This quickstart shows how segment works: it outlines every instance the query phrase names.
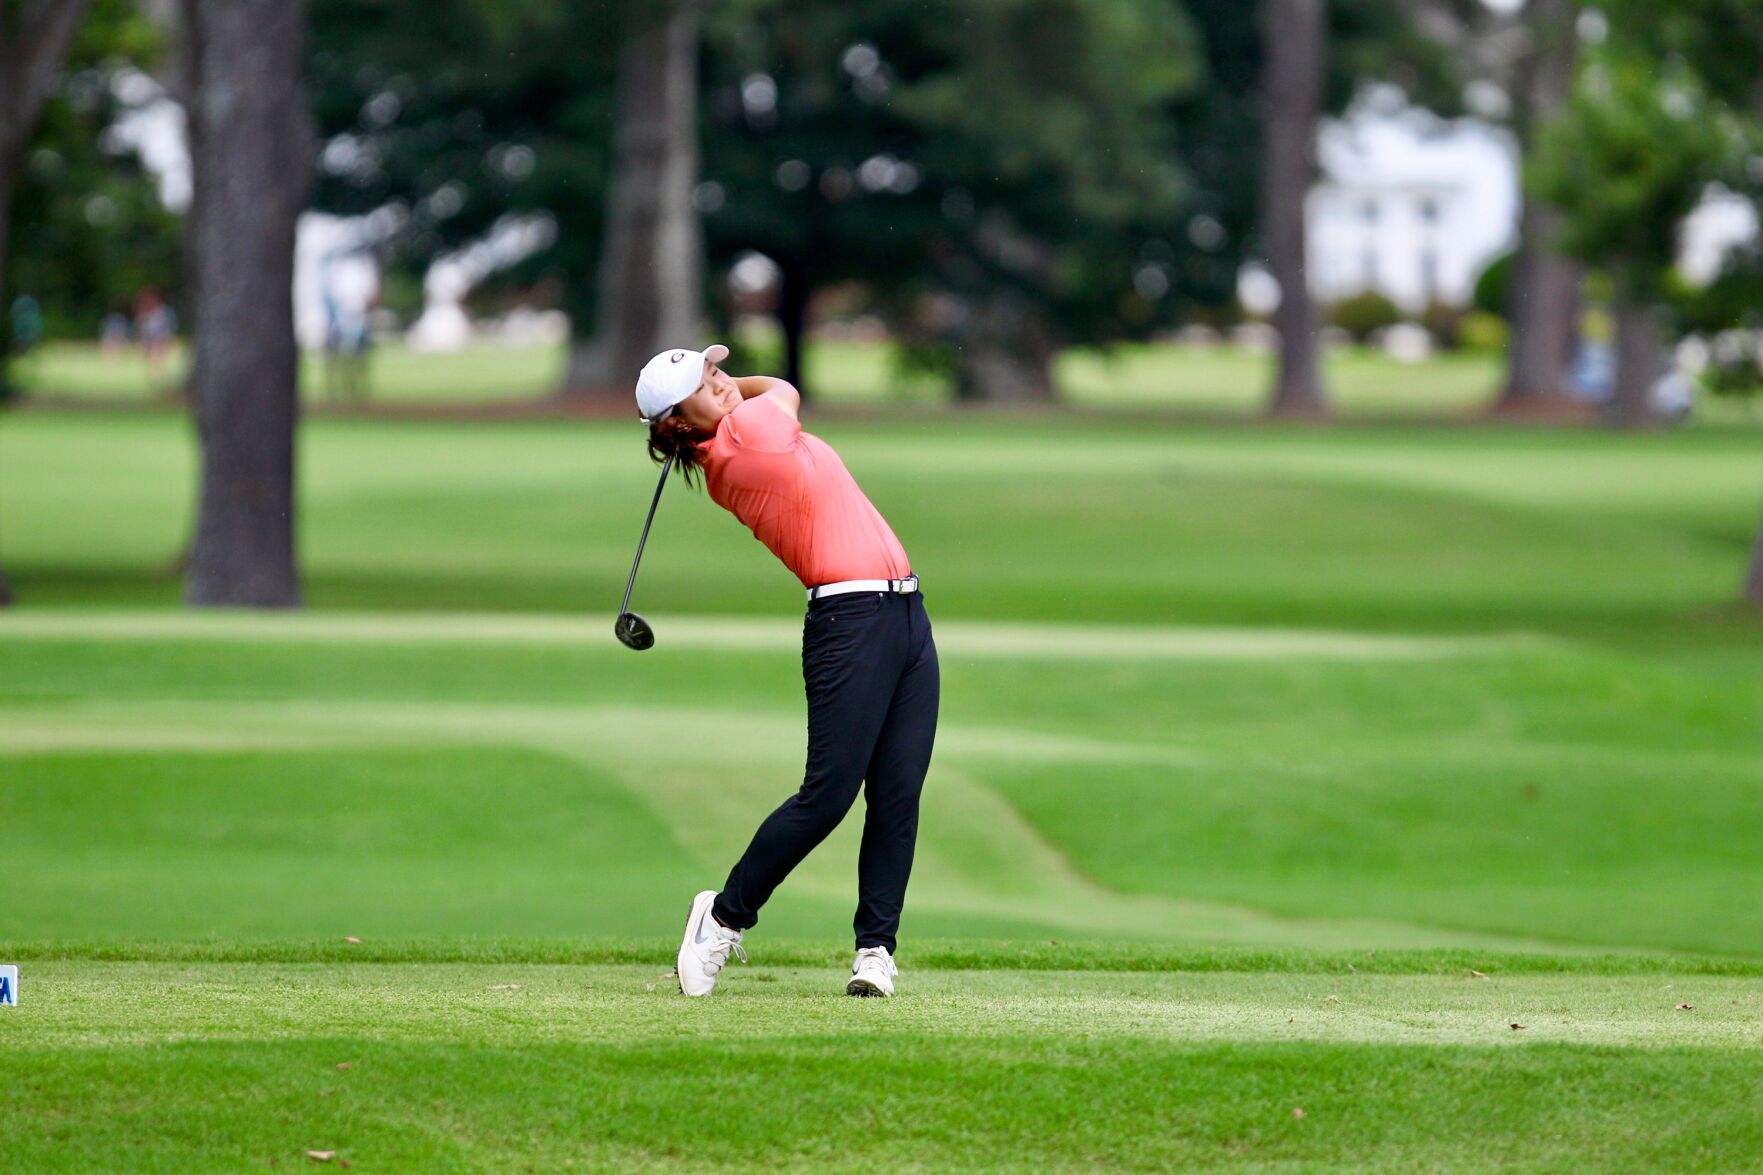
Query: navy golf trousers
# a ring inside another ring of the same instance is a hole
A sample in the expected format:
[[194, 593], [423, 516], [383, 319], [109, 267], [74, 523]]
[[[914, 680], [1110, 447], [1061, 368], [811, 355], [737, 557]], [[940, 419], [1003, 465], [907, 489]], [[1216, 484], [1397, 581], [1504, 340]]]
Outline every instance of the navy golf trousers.
[[940, 665], [921, 593], [855, 592], [811, 600], [804, 621], [802, 660], [808, 715], [807, 763], [802, 787], [765, 818], [715, 900], [712, 913], [727, 927], [749, 928], [779, 883], [841, 822], [863, 787], [867, 803], [858, 866], [858, 902], [854, 923], [857, 947], [884, 946], [893, 952], [914, 853], [921, 791], [932, 753], [940, 695]]

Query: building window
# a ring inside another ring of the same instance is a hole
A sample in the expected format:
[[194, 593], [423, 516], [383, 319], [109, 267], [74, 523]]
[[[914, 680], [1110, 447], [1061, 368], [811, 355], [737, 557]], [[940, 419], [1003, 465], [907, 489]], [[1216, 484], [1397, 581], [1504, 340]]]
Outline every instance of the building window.
[[1359, 210], [1361, 219], [1368, 224], [1375, 224], [1378, 219], [1378, 206], [1376, 200], [1366, 199], [1361, 202]]
[[1373, 290], [1377, 288], [1378, 282], [1378, 261], [1376, 249], [1368, 246], [1363, 250], [1361, 259], [1362, 281], [1364, 289]]
[[1421, 220], [1425, 223], [1431, 225], [1435, 224], [1439, 221], [1440, 211], [1438, 201], [1431, 197], [1425, 197], [1418, 202], [1418, 213]]

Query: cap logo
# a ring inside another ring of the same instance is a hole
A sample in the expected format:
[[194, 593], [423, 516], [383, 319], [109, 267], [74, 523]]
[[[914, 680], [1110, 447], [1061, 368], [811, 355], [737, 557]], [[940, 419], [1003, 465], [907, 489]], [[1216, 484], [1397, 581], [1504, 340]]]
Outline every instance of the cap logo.
[[673, 354], [670, 361], [676, 363], [682, 361], [685, 356], [685, 352], [681, 351]]

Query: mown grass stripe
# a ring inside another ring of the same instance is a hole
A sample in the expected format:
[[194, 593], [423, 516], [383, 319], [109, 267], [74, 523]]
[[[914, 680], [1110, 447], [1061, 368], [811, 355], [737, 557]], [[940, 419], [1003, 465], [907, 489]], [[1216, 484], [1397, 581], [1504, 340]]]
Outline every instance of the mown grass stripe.
[[[902, 944], [901, 960], [915, 968], [953, 970], [1266, 972], [1408, 975], [1466, 975], [1471, 969], [1491, 975], [1674, 975], [1763, 977], [1763, 960], [1665, 955], [1531, 953], [1454, 949], [1359, 951], [1174, 946], [1111, 941], [1023, 942], [1005, 940], [929, 939]], [[656, 938], [464, 938], [454, 939], [402, 938], [349, 943], [343, 940], [241, 939], [187, 940], [57, 939], [0, 941], [0, 962], [57, 960], [213, 963], [286, 962], [603, 964], [671, 963], [675, 942]], [[770, 966], [816, 966], [849, 962], [850, 946], [844, 941], [781, 939], [755, 944], [755, 963]]]
[[[49, 611], [0, 616], [0, 639], [39, 640], [96, 639], [111, 641], [263, 641], [398, 644], [474, 644], [597, 647], [616, 652], [608, 618], [558, 614], [524, 614], [331, 612], [296, 614], [237, 612], [195, 613], [168, 611]], [[1163, 660], [1263, 660], [1295, 657], [1334, 660], [1426, 660], [1500, 653], [1539, 647], [1548, 638], [1521, 632], [1466, 636], [1418, 636], [1285, 628], [1043, 623], [1031, 624], [961, 620], [933, 620], [941, 652], [966, 657]], [[799, 617], [693, 615], [649, 614], [661, 637], [656, 649], [774, 652], [799, 649], [802, 623]]]

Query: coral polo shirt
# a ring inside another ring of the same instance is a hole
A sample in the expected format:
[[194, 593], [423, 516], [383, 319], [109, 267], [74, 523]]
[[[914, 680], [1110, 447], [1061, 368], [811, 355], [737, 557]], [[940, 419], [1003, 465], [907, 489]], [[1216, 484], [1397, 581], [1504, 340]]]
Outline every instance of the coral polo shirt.
[[745, 400], [719, 422], [715, 435], [699, 445], [710, 498], [731, 512], [808, 587], [852, 579], [896, 579], [912, 574], [906, 553], [890, 527], [861, 490], [835, 451], [819, 438], [802, 430], [800, 422], [770, 397], [762, 394]]

